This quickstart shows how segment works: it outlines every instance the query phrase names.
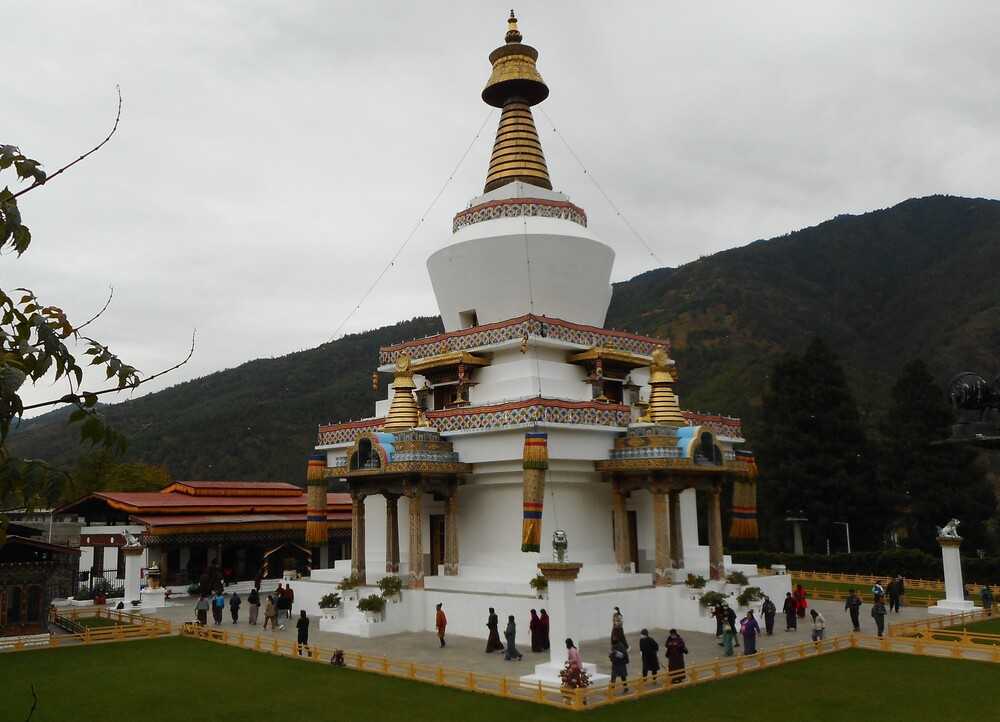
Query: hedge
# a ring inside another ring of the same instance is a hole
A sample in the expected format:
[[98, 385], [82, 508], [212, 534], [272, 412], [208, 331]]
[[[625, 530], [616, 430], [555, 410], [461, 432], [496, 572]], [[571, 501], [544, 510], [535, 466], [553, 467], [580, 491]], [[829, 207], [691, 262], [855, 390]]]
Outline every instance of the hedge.
[[[942, 558], [918, 550], [895, 549], [884, 551], [835, 554], [831, 555], [813, 554], [798, 555], [785, 553], [761, 551], [733, 551], [732, 558], [734, 563], [766, 565], [784, 564], [791, 570], [851, 573], [865, 575], [892, 577], [898, 574], [909, 578], [943, 580]], [[963, 562], [963, 578], [966, 583], [1000, 584], [1000, 557], [964, 557]]]

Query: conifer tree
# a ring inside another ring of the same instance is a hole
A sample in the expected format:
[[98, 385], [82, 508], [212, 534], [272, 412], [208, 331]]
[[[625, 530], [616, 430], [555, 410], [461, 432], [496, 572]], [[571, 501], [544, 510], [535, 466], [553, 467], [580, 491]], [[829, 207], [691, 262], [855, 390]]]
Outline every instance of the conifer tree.
[[965, 540], [964, 551], [968, 554], [986, 546], [985, 522], [995, 513], [997, 503], [993, 489], [977, 459], [975, 448], [960, 444], [941, 443], [948, 439], [954, 415], [943, 390], [937, 385], [923, 360], [916, 360], [905, 366], [891, 392], [891, 404], [882, 426], [881, 478], [900, 500], [897, 507], [901, 541], [905, 545], [935, 552], [939, 549], [935, 540], [937, 528], [953, 517], [961, 521], [960, 533]]
[[807, 551], [825, 551], [827, 539], [842, 540], [845, 530], [834, 522], [849, 522], [854, 550], [879, 548], [886, 529], [888, 515], [884, 507], [885, 495], [875, 479], [875, 461], [863, 428], [855, 401], [836, 355], [823, 341], [816, 338], [801, 356], [789, 354], [775, 365], [764, 397], [760, 422], [754, 434], [754, 447], [760, 470], [758, 502], [771, 546], [790, 549], [791, 530], [784, 520], [788, 515], [808, 518], [802, 529]]

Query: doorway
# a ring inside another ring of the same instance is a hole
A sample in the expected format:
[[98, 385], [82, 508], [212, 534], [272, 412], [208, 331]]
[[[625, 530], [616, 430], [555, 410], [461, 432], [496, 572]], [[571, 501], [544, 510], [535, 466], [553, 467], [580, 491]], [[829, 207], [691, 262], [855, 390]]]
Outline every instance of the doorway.
[[430, 555], [430, 569], [427, 576], [436, 576], [438, 572], [438, 567], [444, 564], [445, 550], [445, 516], [442, 514], [432, 514], [429, 516], [430, 524], [430, 540], [431, 544]]

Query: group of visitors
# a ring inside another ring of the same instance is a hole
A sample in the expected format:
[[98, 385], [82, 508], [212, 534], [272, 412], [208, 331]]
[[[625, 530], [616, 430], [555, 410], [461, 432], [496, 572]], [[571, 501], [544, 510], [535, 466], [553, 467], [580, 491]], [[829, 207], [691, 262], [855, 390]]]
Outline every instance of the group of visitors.
[[[223, 589], [219, 588], [211, 594], [201, 594], [195, 606], [197, 622], [201, 625], [207, 625], [209, 611], [211, 611], [214, 624], [218, 626], [222, 624], [225, 609], [228, 604], [233, 625], [239, 623], [240, 612], [244, 601], [237, 591], [229, 595], [228, 603]], [[290, 619], [294, 593], [289, 584], [283, 589], [280, 584], [274, 595], [268, 595], [264, 607], [264, 616], [263, 629], [267, 629], [269, 624], [272, 630], [284, 629], [284, 625], [279, 625], [278, 619], [281, 612]], [[249, 625], [257, 625], [261, 604], [260, 586], [256, 583], [247, 596], [248, 620]], [[301, 619], [298, 619], [297, 626], [301, 625]]]
[[[521, 659], [524, 657], [517, 648], [515, 643], [516, 631], [516, 623], [514, 615], [508, 615], [504, 636], [505, 643], [500, 641], [499, 624], [499, 617], [494, 608], [490, 607], [487, 621], [488, 637], [485, 652], [489, 653], [503, 651], [505, 660]], [[545, 609], [538, 611], [531, 608], [529, 626], [531, 645], [531, 651], [537, 653], [544, 652], [550, 650], [549, 631], [550, 619]]]
[[[888, 611], [884, 601], [884, 593], [875, 593], [871, 611], [870, 613], [876, 624], [877, 635], [880, 639], [884, 635], [885, 619]], [[862, 604], [862, 600], [855, 589], [849, 589], [844, 608], [849, 614], [854, 632], [860, 632], [860, 612]], [[875, 587], [882, 587], [877, 582]]]
[[[623, 621], [620, 610], [616, 606], [613, 620], [609, 659], [611, 666], [611, 685], [620, 680], [624, 685], [624, 693], [629, 692], [627, 684], [630, 647], [624, 632]], [[668, 674], [672, 683], [682, 682], [684, 678], [683, 670], [685, 665], [684, 657], [688, 652], [685, 642], [675, 629], [671, 629], [664, 643]], [[654, 682], [661, 669], [658, 655], [660, 646], [649, 634], [648, 630], [644, 628], [640, 632], [639, 650], [641, 659], [643, 680], [651, 676]], [[569, 665], [580, 664], [578, 651], [573, 644], [572, 639], [567, 639], [566, 643], [569, 651]]]

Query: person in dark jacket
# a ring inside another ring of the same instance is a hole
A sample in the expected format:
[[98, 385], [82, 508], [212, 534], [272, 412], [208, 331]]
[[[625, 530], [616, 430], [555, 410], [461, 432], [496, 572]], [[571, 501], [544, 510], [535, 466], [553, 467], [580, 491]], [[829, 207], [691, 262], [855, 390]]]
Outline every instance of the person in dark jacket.
[[685, 667], [684, 655], [688, 654], [688, 650], [682, 637], [677, 633], [676, 629], [671, 629], [665, 643], [666, 651], [666, 656], [668, 663], [668, 673], [670, 676], [671, 683], [684, 682], [685, 676], [682, 672]]
[[250, 625], [256, 625], [261, 602], [258, 589], [254, 588], [250, 592], [247, 599], [249, 612], [248, 621]]
[[234, 591], [229, 600], [229, 606], [233, 624], [238, 624], [239, 611], [242, 601], [238, 593]]
[[765, 596], [761, 607], [761, 611], [765, 624], [766, 633], [769, 636], [773, 635], [774, 624], [776, 613], [776, 607], [769, 597]]
[[613, 688], [616, 680], [620, 679], [624, 685], [624, 693], [628, 692], [627, 680], [629, 659], [628, 650], [626, 645], [621, 637], [612, 644], [609, 655], [609, 659], [611, 663], [611, 677], [610, 684]]
[[722, 604], [718, 604], [713, 607], [712, 615], [716, 621], [716, 638], [721, 639], [725, 622], [725, 613]]
[[786, 594], [786, 597], [783, 606], [783, 611], [786, 617], [786, 632], [797, 630], [797, 617], [796, 619], [797, 606], [796, 601], [790, 592]]
[[873, 604], [871, 611], [871, 615], [875, 621], [877, 629], [877, 636], [882, 639], [884, 632], [885, 619], [887, 612], [886, 607], [881, 596], [878, 596]]
[[644, 679], [651, 673], [655, 682], [656, 676], [660, 669], [660, 664], [658, 658], [659, 644], [649, 636], [648, 630], [644, 628], [640, 633], [640, 639], [639, 646], [642, 662], [642, 674]]
[[300, 616], [296, 623], [297, 633], [297, 650], [299, 655], [301, 655], [304, 647], [307, 654], [310, 654], [308, 643], [309, 629], [309, 620], [304, 609], [300, 611]]
[[850, 589], [848, 596], [845, 601], [845, 610], [848, 611], [852, 622], [854, 632], [860, 632], [860, 625], [859, 616], [862, 603], [861, 599], [854, 589]]
[[752, 610], [748, 610], [745, 617], [741, 622], [741, 635], [744, 641], [744, 655], [750, 655], [756, 654], [756, 642], [757, 636], [760, 632], [760, 628]]
[[903, 578], [897, 575], [888, 585], [887, 592], [889, 603], [888, 608], [890, 612], [899, 613], [901, 599], [905, 591]]
[[542, 634], [543, 651], [550, 651], [550, 618], [545, 609], [540, 609], [540, 618]]
[[504, 645], [500, 640], [498, 628], [498, 616], [495, 612], [494, 608], [490, 607], [487, 624], [489, 632], [485, 653], [491, 653], [495, 651], [504, 651]]
[[529, 628], [532, 652], [539, 653], [543, 651], [543, 633], [541, 621], [535, 609], [530, 609], [530, 615]]
[[508, 661], [515, 658], [520, 661], [522, 659], [522, 655], [516, 647], [515, 643], [516, 633], [516, 625], [514, 615], [508, 615], [508, 623], [505, 632], [506, 649], [504, 659]]
[[724, 603], [724, 608], [726, 621], [735, 639], [735, 646], [740, 646], [736, 624], [737, 618], [736, 611]]

